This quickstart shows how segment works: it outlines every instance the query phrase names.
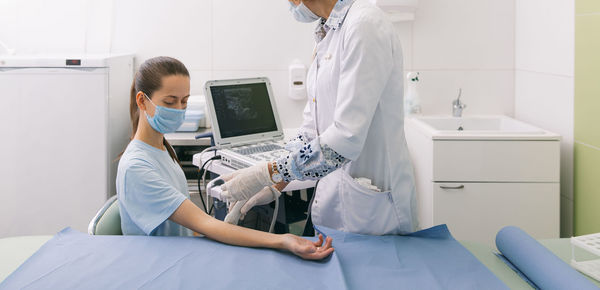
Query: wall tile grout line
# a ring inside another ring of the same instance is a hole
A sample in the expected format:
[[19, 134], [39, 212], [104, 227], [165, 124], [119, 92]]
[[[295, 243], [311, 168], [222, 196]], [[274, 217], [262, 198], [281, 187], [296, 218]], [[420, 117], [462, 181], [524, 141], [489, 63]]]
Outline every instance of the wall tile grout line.
[[516, 71], [517, 71], [540, 74], [550, 76], [568, 78], [574, 78], [574, 75], [559, 74], [546, 72], [532, 70], [522, 69], [516, 69]]
[[498, 71], [509, 72], [513, 72], [516, 70], [513, 68], [489, 68], [491, 69], [485, 68], [431, 68], [425, 69], [413, 68], [412, 71], [431, 72], [436, 72], [440, 71], [445, 72], [462, 71], [460, 72], [469, 71]]
[[587, 13], [582, 13], [574, 15], [577, 17], [580, 16], [595, 16], [600, 15], [600, 12], [589, 12]]
[[574, 142], [577, 144], [579, 144], [587, 147], [593, 149], [600, 151], [600, 147], [597, 147], [593, 145], [588, 144], [583, 142], [577, 141]]

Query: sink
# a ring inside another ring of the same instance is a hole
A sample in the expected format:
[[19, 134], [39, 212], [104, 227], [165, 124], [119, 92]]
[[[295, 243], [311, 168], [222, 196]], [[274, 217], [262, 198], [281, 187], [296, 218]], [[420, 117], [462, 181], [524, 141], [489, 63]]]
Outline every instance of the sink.
[[556, 134], [526, 123], [503, 115], [490, 115], [488, 116], [476, 116], [462, 117], [440, 116], [412, 116], [407, 118], [406, 125], [416, 127], [426, 134], [437, 140], [442, 139], [455, 140], [453, 139], [468, 140], [557, 140], [561, 137]]

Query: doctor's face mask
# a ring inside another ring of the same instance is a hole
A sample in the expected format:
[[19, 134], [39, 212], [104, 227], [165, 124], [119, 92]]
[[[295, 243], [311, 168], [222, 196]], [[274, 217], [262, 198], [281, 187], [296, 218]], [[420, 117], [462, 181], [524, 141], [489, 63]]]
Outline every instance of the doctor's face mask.
[[296, 5], [292, 1], [288, 1], [290, 5], [290, 11], [293, 15], [296, 20], [300, 22], [307, 23], [311, 23], [321, 18], [318, 16], [307, 7], [304, 5], [303, 1], [300, 1], [300, 4]]

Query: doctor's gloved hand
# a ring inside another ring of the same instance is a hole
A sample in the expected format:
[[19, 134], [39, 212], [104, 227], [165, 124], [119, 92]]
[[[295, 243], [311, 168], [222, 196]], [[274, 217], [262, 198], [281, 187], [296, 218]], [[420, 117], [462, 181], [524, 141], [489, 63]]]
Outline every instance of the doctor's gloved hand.
[[240, 200], [248, 200], [260, 191], [266, 186], [270, 186], [274, 184], [269, 173], [269, 167], [267, 162], [263, 162], [251, 167], [238, 170], [230, 174], [222, 176], [222, 178], [225, 182], [221, 187], [222, 192], [221, 197], [229, 202], [234, 202]]
[[241, 219], [243, 220], [248, 211], [255, 206], [264, 205], [268, 204], [277, 199], [281, 194], [281, 192], [277, 190], [274, 190], [269, 186], [265, 187], [251, 198], [241, 207], [240, 211]]
[[286, 185], [285, 183], [281, 183], [274, 186], [277, 190], [273, 190], [272, 188], [267, 186], [265, 187], [251, 198], [248, 200], [240, 200], [230, 203], [228, 209], [228, 213], [224, 220], [226, 222], [232, 224], [237, 225], [238, 221], [244, 219], [246, 214], [255, 206], [264, 205], [268, 204], [275, 200], [279, 198], [283, 189]]
[[244, 220], [243, 219], [241, 215], [241, 208], [246, 204], [247, 200], [241, 200], [230, 203], [228, 207], [228, 213], [223, 221], [230, 224], [237, 225], [240, 219]]

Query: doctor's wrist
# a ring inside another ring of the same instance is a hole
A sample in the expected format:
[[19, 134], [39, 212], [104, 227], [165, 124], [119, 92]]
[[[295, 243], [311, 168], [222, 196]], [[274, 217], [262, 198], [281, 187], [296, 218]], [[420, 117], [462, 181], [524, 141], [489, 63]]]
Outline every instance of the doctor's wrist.
[[268, 170], [269, 174], [269, 176], [272, 176], [273, 172], [272, 166], [272, 162], [268, 162], [267, 165]]
[[281, 174], [277, 168], [277, 164], [276, 161], [272, 161], [267, 163], [268, 171], [269, 176], [271, 181], [273, 184], [274, 185], [281, 183], [283, 180], [283, 178]]
[[289, 183], [284, 181], [281, 182], [280, 182], [276, 184], [275, 183], [275, 187], [278, 191], [283, 192], [283, 191], [285, 188]]

